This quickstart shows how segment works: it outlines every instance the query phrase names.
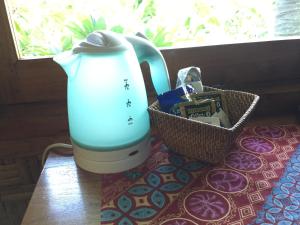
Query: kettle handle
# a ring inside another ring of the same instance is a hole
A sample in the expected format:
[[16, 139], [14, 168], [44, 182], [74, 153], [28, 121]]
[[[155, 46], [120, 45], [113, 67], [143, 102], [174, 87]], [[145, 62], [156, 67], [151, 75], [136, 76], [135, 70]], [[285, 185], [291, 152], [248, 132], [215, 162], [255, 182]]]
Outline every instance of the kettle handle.
[[159, 95], [171, 89], [168, 71], [167, 68], [165, 61], [161, 53], [160, 52], [152, 43], [145, 39], [137, 36], [126, 36], [127, 41], [129, 41], [132, 45], [136, 53], [139, 63], [141, 63], [145, 61], [148, 62], [150, 68], [151, 76], [152, 81], [156, 92]]

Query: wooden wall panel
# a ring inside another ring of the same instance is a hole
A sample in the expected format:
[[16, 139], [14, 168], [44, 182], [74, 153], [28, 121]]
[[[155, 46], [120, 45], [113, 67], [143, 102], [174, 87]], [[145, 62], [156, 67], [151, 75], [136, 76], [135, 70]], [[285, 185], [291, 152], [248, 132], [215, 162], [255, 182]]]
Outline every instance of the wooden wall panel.
[[17, 76], [14, 82], [15, 92], [15, 103], [37, 102], [44, 101], [62, 100], [66, 99], [66, 91], [67, 83], [66, 85], [67, 78], [64, 72], [57, 64], [53, 62], [52, 58], [43, 58], [45, 59], [23, 60], [19, 60], [16, 65]]
[[271, 82], [281, 80], [287, 80], [300, 79], [300, 40], [288, 40], [232, 44], [190, 48], [177, 49], [162, 51], [167, 61], [173, 82], [178, 70], [183, 67], [194, 65], [201, 67], [203, 78], [203, 82], [210, 85], [217, 85], [236, 88], [252, 86], [252, 84]]
[[17, 60], [16, 50], [14, 46], [14, 41], [10, 30], [6, 8], [4, 2], [4, 0], [0, 0], [0, 103], [8, 103], [14, 101], [13, 80], [15, 73], [16, 73], [14, 65]]
[[[171, 83], [174, 88], [178, 69], [188, 66], [196, 66], [201, 67], [203, 83], [207, 85], [226, 88], [244, 90], [258, 90], [257, 87], [268, 88], [272, 85], [278, 89], [283, 82], [287, 85], [294, 85], [300, 81], [300, 40], [282, 40], [280, 41], [259, 42], [249, 43], [224, 45], [200, 47], [175, 49], [164, 49], [162, 52], [166, 60], [170, 74]], [[66, 100], [66, 84], [67, 78], [63, 71], [50, 57], [46, 59], [30, 60], [19, 60], [16, 65], [15, 69], [17, 74], [13, 83], [14, 89], [14, 103], [49, 101]], [[142, 66], [147, 89], [149, 91], [148, 95], [153, 97], [155, 95], [151, 82], [147, 66]]]

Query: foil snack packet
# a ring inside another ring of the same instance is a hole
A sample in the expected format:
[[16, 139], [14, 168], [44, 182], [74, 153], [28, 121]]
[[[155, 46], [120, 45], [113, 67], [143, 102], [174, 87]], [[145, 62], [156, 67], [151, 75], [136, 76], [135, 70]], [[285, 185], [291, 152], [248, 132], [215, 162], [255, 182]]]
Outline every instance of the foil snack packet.
[[181, 87], [185, 88], [185, 86], [189, 85], [193, 87], [195, 92], [203, 92], [203, 87], [201, 79], [201, 72], [200, 68], [196, 67], [189, 67], [178, 70], [177, 79], [176, 87]]
[[200, 103], [192, 101], [190, 102], [185, 102], [179, 103], [177, 104], [179, 108], [181, 115], [186, 118], [197, 117], [201, 116], [206, 117], [211, 117], [216, 111], [215, 101], [213, 100], [207, 100], [209, 101], [200, 102]]
[[230, 128], [231, 126], [231, 124], [227, 112], [228, 114], [228, 111], [226, 99], [223, 93], [222, 92], [214, 91], [210, 91], [212, 92], [207, 92], [191, 94], [190, 98], [194, 101], [200, 102], [210, 100], [214, 100], [216, 104], [216, 112], [211, 116], [215, 117], [218, 117], [220, 120], [221, 126], [222, 126], [226, 128]]
[[210, 99], [215, 100], [216, 104], [216, 110], [218, 113], [221, 109], [222, 110], [227, 113], [228, 111], [227, 106], [226, 99], [222, 92], [214, 91], [209, 91], [211, 92], [194, 93], [190, 95], [190, 98], [195, 101], [200, 102]]

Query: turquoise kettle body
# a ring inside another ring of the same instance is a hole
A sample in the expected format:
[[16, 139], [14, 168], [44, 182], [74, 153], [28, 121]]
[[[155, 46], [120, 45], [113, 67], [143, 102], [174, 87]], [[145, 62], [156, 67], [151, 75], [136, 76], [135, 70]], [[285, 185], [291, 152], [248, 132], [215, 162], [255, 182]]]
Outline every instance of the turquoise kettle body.
[[150, 123], [147, 109], [148, 105], [146, 91], [142, 74], [140, 67], [140, 63], [145, 61], [149, 63], [152, 81], [158, 95], [171, 89], [170, 88], [169, 76], [165, 62], [160, 52], [148, 40], [135, 36], [125, 36], [107, 31], [92, 33], [82, 42], [71, 51], [56, 55], [54, 59], [65, 71], [68, 77], [67, 94], [68, 115], [70, 136], [73, 147], [76, 164], [84, 170], [97, 173], [114, 173], [124, 171], [139, 165], [150, 155]]

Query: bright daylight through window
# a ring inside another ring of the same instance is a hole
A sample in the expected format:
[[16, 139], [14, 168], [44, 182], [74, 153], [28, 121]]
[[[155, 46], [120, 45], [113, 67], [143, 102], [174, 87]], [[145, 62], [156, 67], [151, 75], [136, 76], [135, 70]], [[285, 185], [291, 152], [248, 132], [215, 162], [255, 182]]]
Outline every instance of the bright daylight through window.
[[[106, 29], [121, 33], [129, 34], [142, 33], [158, 47], [175, 47], [218, 44], [274, 39], [278, 36], [299, 35], [300, 5], [300, 0], [253, 0], [249, 1], [241, 0], [160, 0], [87, 0], [83, 1], [69, 0], [6, 0], [10, 14], [20, 58], [47, 56], [55, 55], [59, 52], [71, 49], [78, 41], [84, 39], [89, 32]], [[287, 21], [292, 22], [291, 27], [283, 26]]]

